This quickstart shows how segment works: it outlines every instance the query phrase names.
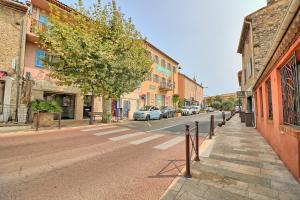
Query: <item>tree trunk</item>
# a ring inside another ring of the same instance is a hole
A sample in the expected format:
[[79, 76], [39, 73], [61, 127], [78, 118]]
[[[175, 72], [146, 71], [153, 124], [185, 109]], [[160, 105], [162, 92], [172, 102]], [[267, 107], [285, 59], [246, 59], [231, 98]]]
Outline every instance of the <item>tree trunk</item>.
[[103, 107], [103, 111], [102, 122], [105, 123], [110, 123], [111, 121], [112, 116], [111, 111], [111, 98], [108, 98], [104, 96], [102, 97], [103, 101], [102, 99]]
[[93, 116], [94, 118], [94, 101], [95, 97], [92, 93], [91, 100], [91, 107], [90, 118], [89, 125], [93, 125], [94, 123]]

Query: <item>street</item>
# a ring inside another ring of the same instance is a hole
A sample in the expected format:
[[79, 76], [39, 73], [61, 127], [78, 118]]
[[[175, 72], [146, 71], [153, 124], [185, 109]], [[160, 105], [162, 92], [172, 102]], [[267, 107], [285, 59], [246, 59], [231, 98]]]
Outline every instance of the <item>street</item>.
[[[20, 199], [25, 200], [94, 199], [159, 199], [172, 181], [178, 174], [185, 164], [184, 125], [199, 120], [201, 140], [208, 134], [210, 114], [204, 113], [197, 115], [146, 122], [142, 121], [132, 121], [120, 124], [105, 125], [89, 128], [80, 128], [47, 133], [20, 135], [0, 135], [0, 200]], [[217, 122], [221, 120], [221, 113], [214, 113]]]

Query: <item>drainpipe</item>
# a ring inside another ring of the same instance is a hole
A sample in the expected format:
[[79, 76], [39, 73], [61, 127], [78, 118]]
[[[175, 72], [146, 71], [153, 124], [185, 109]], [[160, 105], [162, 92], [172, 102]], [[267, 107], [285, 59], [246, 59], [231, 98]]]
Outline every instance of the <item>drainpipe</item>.
[[18, 114], [20, 103], [21, 86], [23, 74], [22, 70], [24, 70], [25, 49], [26, 37], [26, 27], [28, 12], [28, 8], [24, 17], [24, 18], [21, 23], [21, 34], [20, 47], [19, 62], [17, 66], [16, 72], [17, 78], [17, 91], [16, 102], [15, 121], [18, 122]]

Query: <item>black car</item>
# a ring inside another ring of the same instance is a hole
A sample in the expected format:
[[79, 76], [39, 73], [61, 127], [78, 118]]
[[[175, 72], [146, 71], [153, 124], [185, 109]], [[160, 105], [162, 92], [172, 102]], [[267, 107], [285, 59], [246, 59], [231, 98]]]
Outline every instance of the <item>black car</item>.
[[173, 107], [167, 106], [162, 106], [160, 109], [164, 118], [176, 117], [175, 116], [175, 109], [171, 108]]

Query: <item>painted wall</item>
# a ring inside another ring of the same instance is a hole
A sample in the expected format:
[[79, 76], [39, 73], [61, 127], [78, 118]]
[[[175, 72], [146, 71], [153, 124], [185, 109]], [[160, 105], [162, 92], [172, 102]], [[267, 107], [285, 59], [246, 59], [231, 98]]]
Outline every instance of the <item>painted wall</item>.
[[[288, 125], [284, 125], [283, 120], [282, 100], [281, 85], [281, 79], [280, 75], [279, 70], [298, 48], [298, 59], [300, 56], [300, 37], [297, 41], [277, 64], [272, 71], [257, 88], [255, 91], [256, 113], [257, 128], [273, 148], [289, 169], [295, 177], [297, 177], [300, 181], [300, 129]], [[266, 85], [266, 81], [270, 79], [271, 80], [272, 90], [273, 115], [273, 119], [268, 119], [268, 97]], [[260, 91], [260, 90], [262, 90], [262, 96]]]

